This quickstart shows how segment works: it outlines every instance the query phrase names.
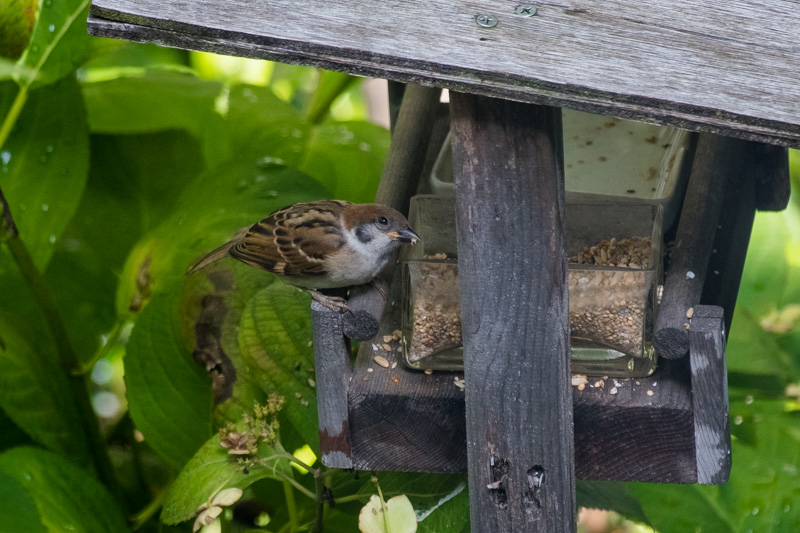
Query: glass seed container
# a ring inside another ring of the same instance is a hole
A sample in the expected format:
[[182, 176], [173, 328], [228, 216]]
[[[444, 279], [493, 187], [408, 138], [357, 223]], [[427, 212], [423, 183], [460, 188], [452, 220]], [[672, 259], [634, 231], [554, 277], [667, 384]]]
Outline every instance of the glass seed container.
[[[656, 287], [660, 281], [662, 262], [662, 227], [663, 207], [657, 205], [568, 204], [566, 214], [566, 248], [570, 261], [568, 273], [569, 309], [573, 373], [621, 377], [639, 377], [649, 375], [656, 367], [655, 351], [652, 346], [652, 332], [656, 309]], [[418, 369], [461, 370], [463, 366], [455, 223], [455, 204], [452, 196], [420, 195], [411, 200], [410, 224], [421, 236], [423, 244], [409, 249], [403, 264], [403, 302], [402, 325], [405, 365]]]

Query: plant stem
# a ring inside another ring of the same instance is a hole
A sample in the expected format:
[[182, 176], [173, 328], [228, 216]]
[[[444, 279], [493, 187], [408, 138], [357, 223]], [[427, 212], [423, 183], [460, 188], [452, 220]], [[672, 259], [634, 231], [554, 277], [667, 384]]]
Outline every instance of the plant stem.
[[[100, 432], [97, 418], [92, 407], [84, 377], [73, 375], [72, 370], [79, 367], [79, 360], [70, 343], [68, 335], [44, 276], [39, 272], [22, 240], [14, 233], [6, 242], [13, 258], [32, 291], [35, 300], [42, 311], [56, 347], [62, 369], [67, 378], [72, 398], [79, 416], [81, 427], [86, 437], [89, 454], [100, 480], [118, 499], [122, 492], [116, 478]], [[11, 216], [7, 210], [5, 216]]]
[[27, 100], [29, 92], [29, 84], [20, 85], [19, 91], [16, 96], [8, 113], [0, 126], [0, 148], [4, 145], [10, 134]]
[[292, 485], [288, 481], [284, 481], [283, 484], [289, 518], [290, 532], [294, 532], [297, 531], [298, 525], [298, 520], [296, 503]]
[[316, 517], [313, 523], [311, 531], [313, 533], [321, 533], [323, 530], [323, 524], [325, 503], [324, 499], [325, 477], [323, 472], [319, 469], [318, 469], [313, 472], [315, 477], [316, 499]]
[[168, 491], [164, 489], [157, 494], [147, 505], [147, 506], [133, 516], [131, 518], [131, 527], [132, 531], [136, 531], [151, 519], [163, 505]]

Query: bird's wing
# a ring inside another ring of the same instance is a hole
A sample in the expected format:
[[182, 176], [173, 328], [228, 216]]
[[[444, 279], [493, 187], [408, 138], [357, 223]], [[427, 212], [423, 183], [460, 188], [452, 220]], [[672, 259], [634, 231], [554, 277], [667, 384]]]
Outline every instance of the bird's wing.
[[341, 233], [339, 215], [347, 203], [339, 201], [320, 201], [306, 204], [299, 204], [279, 210], [250, 228], [245, 237], [231, 247], [228, 253], [233, 257], [249, 265], [289, 277], [316, 277], [326, 275], [325, 259], [344, 245], [344, 237]]

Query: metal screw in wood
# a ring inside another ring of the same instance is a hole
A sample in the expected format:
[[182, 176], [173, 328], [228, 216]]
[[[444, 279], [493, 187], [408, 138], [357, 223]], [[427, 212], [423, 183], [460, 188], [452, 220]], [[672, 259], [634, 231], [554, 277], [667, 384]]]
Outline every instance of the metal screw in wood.
[[515, 10], [515, 15], [526, 17], [530, 17], [534, 16], [537, 12], [537, 6], [530, 4], [522, 4], [517, 6]]
[[498, 20], [496, 16], [489, 14], [478, 14], [475, 18], [477, 24], [482, 27], [487, 28], [492, 28], [498, 25]]

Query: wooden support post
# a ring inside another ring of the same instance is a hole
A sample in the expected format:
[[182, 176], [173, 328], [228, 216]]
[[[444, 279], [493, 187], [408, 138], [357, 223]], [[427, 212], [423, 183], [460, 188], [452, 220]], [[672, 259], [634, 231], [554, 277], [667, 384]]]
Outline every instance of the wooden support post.
[[451, 122], [457, 197], [458, 244], [466, 386], [467, 442], [472, 530], [476, 532], [567, 532], [576, 530], [571, 386], [570, 381], [567, 268], [564, 246], [564, 190], [560, 110], [451, 92]]
[[731, 465], [731, 446], [728, 410], [727, 377], [725, 359], [724, 313], [722, 307], [701, 305], [695, 308], [691, 328], [689, 332], [693, 406], [697, 471], [697, 482], [703, 484], [721, 484], [726, 482], [729, 476]]
[[322, 453], [322, 461], [326, 466], [340, 468], [352, 468], [351, 450], [349, 434], [347, 391], [351, 373], [349, 355], [342, 332], [341, 314], [327, 309], [316, 302], [311, 303], [314, 336], [315, 370], [317, 389], [326, 393], [318, 395], [318, 414], [320, 433], [320, 445]]

